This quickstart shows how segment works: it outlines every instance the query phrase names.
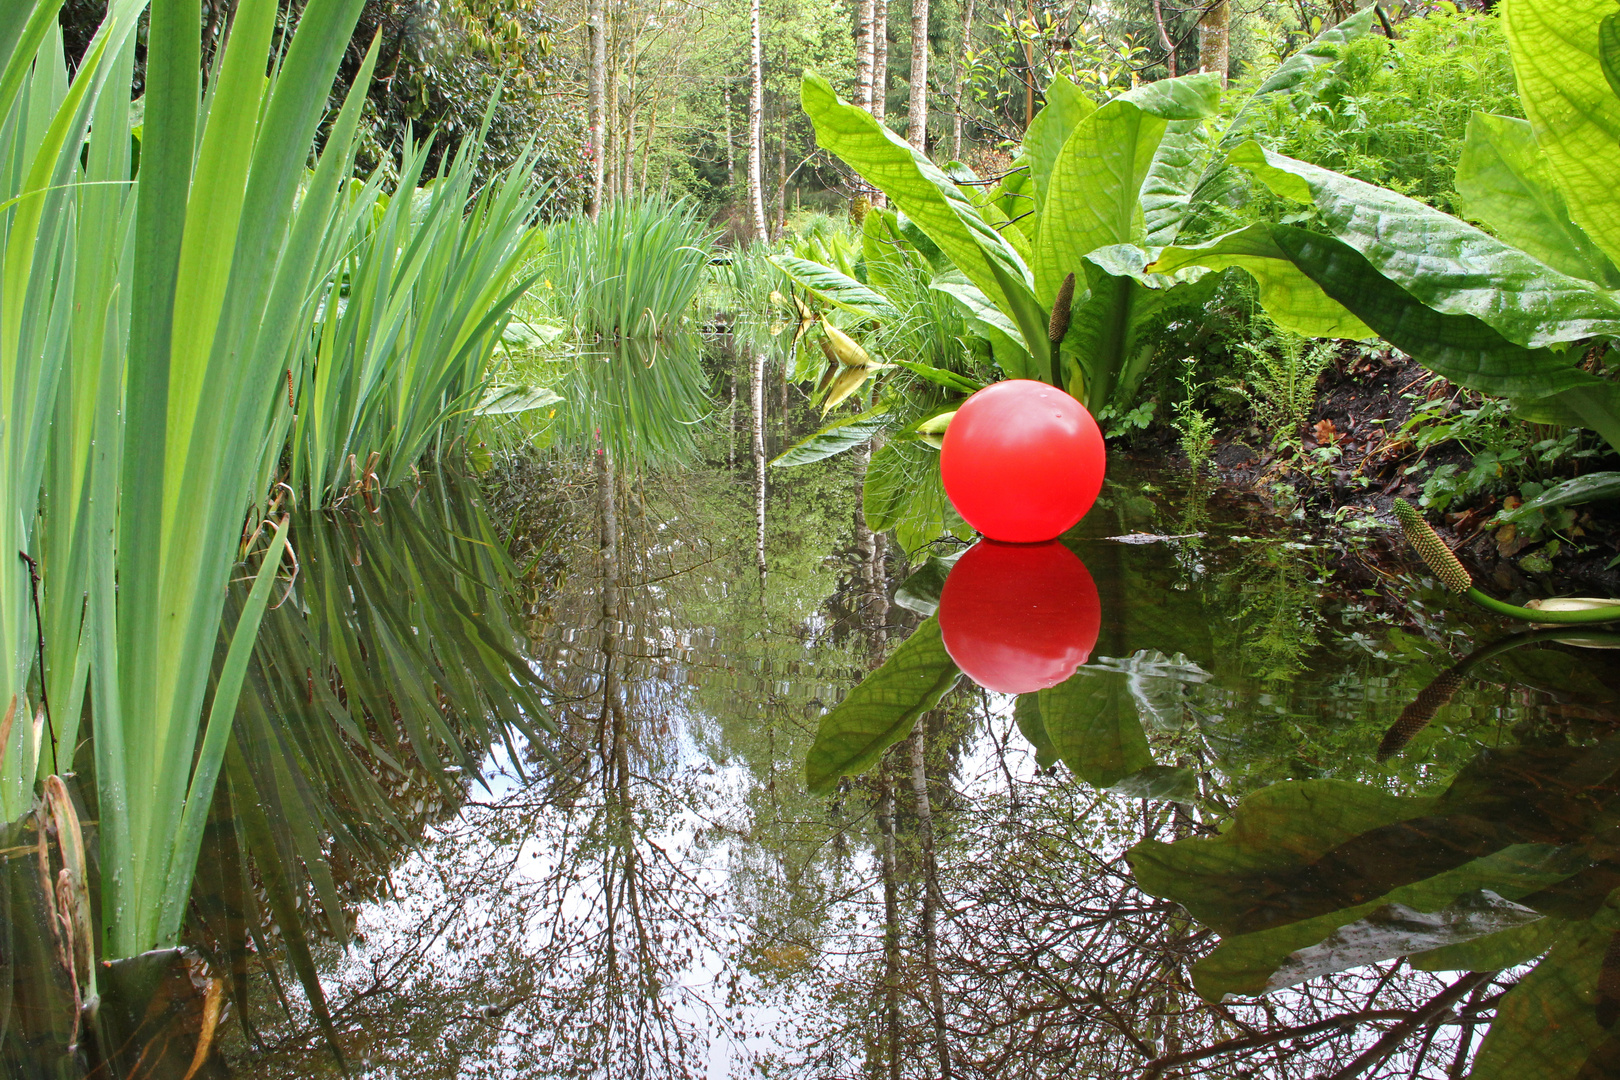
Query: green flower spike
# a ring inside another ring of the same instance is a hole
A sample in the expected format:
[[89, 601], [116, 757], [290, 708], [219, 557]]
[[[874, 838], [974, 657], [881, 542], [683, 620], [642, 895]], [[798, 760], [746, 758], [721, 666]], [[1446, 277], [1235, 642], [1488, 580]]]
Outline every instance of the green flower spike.
[[1620, 600], [1586, 601], [1584, 606], [1574, 610], [1562, 609], [1557, 605], [1540, 608], [1522, 607], [1508, 604], [1486, 595], [1473, 586], [1472, 579], [1455, 555], [1415, 508], [1404, 500], [1396, 498], [1394, 509], [1407, 540], [1430, 568], [1451, 590], [1464, 596], [1480, 607], [1506, 617], [1541, 624], [1590, 624], [1620, 621]]

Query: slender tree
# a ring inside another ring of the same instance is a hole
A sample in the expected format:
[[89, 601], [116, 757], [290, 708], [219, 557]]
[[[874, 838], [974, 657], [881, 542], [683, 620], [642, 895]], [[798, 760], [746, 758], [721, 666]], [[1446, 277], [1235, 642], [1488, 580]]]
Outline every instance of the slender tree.
[[1228, 81], [1230, 49], [1229, 31], [1230, 21], [1230, 0], [1221, 0], [1206, 11], [1198, 24], [1200, 70], [1217, 74], [1224, 89]]
[[963, 90], [963, 63], [966, 52], [972, 48], [972, 31], [975, 14], [975, 0], [964, 0], [962, 12], [961, 37], [953, 56], [951, 77], [952, 129], [951, 151], [953, 159], [959, 160], [962, 154], [963, 118], [962, 94]]
[[888, 79], [888, 0], [874, 0], [874, 11], [872, 41], [872, 92], [871, 113], [881, 123], [885, 119], [886, 111]]
[[940, 967], [937, 915], [941, 902], [935, 840], [927, 771], [928, 713], [917, 719], [910, 743], [911, 772], [920, 856], [924, 878], [922, 921], [925, 966], [928, 983], [930, 1009], [940, 1080], [951, 1080], [952, 1066]]
[[855, 40], [856, 62], [856, 81], [855, 104], [864, 110], [872, 111], [874, 22], [875, 14], [875, 0], [860, 0], [857, 11]]
[[928, 114], [928, 76], [929, 44], [928, 40], [929, 0], [913, 0], [911, 27], [911, 55], [909, 84], [908, 141], [919, 152], [926, 150]]
[[763, 240], [768, 237], [762, 190], [763, 90], [763, 71], [760, 0], [750, 0], [750, 91], [748, 121], [748, 194], [751, 225], [755, 239]]
[[722, 107], [724, 126], [725, 156], [727, 185], [728, 187], [735, 181], [735, 157], [731, 102], [731, 91], [728, 82], [722, 98]]
[[587, 19], [587, 31], [589, 51], [587, 102], [588, 150], [587, 154], [591, 177], [587, 211], [593, 222], [597, 217], [602, 201], [604, 181], [604, 147], [606, 136], [604, 120], [604, 86], [606, 79], [606, 19], [605, 0], [589, 0]]
[[1152, 7], [1157, 33], [1162, 47], [1165, 51], [1166, 57], [1165, 61], [1168, 77], [1173, 78], [1178, 76], [1177, 61], [1174, 44], [1168, 33], [1162, 11], [1161, 0], [1153, 0]]

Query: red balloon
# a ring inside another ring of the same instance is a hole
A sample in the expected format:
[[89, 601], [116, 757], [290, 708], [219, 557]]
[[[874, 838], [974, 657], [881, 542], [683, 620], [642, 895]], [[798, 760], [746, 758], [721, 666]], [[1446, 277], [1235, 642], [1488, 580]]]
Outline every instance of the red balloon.
[[981, 686], [1002, 693], [1026, 693], [1058, 685], [1088, 660], [1100, 632], [1101, 608], [1096, 586], [1081, 560], [1059, 542], [1015, 546], [988, 540], [978, 543], [957, 561], [943, 587], [938, 612], [945, 647], [959, 668]]
[[1106, 453], [1101, 432], [1087, 409], [1064, 391], [1034, 380], [1007, 380], [978, 391], [961, 406], [947, 427], [940, 456], [941, 475], [947, 494], [962, 517], [988, 539], [1022, 543], [1052, 540], [1077, 523], [1094, 504], [1105, 474]]

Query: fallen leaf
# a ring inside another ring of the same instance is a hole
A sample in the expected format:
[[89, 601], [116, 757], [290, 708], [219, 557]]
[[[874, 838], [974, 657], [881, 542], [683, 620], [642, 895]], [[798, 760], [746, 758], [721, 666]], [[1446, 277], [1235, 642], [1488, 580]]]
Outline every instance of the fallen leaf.
[[1338, 439], [1337, 429], [1331, 419], [1321, 419], [1312, 428], [1314, 436], [1319, 445], [1331, 445]]

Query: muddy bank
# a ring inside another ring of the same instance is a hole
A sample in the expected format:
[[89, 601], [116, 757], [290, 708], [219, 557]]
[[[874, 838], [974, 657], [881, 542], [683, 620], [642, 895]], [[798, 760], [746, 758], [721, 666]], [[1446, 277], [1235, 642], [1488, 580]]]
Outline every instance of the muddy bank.
[[[1418, 563], [1401, 542], [1392, 509], [1397, 497], [1419, 505], [1427, 479], [1446, 467], [1464, 475], [1476, 465], [1476, 455], [1455, 439], [1420, 447], [1421, 431], [1410, 426], [1415, 410], [1425, 411], [1424, 423], [1441, 423], [1479, 405], [1479, 397], [1434, 375], [1401, 353], [1387, 349], [1349, 350], [1323, 374], [1300, 438], [1291, 445], [1268, 437], [1245, 417], [1223, 417], [1203, 479], [1228, 492], [1252, 499], [1271, 514], [1370, 539], [1391, 532], [1391, 540], [1373, 542], [1412, 564]], [[1425, 515], [1484, 588], [1513, 601], [1552, 595], [1620, 596], [1620, 519], [1605, 502], [1577, 508], [1566, 528], [1534, 531], [1495, 522], [1500, 511], [1518, 505], [1517, 485], [1506, 479], [1484, 490], [1456, 496], [1441, 510], [1425, 507]], [[1175, 430], [1164, 424], [1127, 447], [1127, 457], [1143, 467], [1189, 468]], [[1558, 463], [1546, 479], [1554, 480], [1613, 466], [1595, 457]]]

